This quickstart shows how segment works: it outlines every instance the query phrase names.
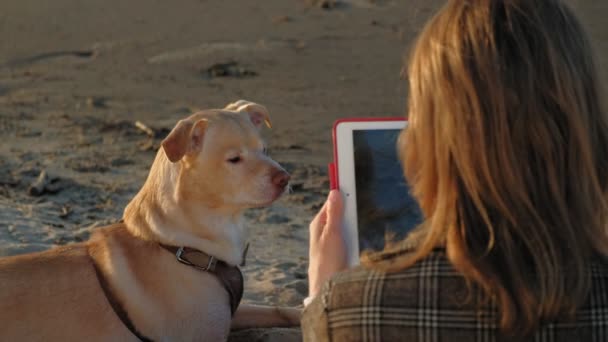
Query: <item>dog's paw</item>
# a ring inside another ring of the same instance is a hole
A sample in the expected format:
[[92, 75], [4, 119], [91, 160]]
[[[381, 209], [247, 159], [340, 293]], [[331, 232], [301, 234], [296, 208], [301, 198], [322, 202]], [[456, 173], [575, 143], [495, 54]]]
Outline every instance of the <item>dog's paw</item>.
[[302, 313], [302, 310], [297, 308], [279, 307], [276, 307], [277, 313], [284, 321], [282, 322], [285, 322], [286, 326], [299, 326], [300, 324], [301, 317]]

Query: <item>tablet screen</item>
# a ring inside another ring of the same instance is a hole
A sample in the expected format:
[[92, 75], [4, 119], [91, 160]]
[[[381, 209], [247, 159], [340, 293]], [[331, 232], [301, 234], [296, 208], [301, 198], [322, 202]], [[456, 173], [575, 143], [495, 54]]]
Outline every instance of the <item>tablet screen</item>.
[[398, 157], [396, 143], [400, 133], [400, 129], [378, 129], [376, 130], [353, 130], [353, 140], [355, 172], [359, 251], [372, 250], [376, 251], [384, 249], [386, 238], [396, 241], [403, 239], [407, 234], [421, 222], [422, 216], [417, 202], [410, 194], [408, 185], [403, 175], [401, 164]]

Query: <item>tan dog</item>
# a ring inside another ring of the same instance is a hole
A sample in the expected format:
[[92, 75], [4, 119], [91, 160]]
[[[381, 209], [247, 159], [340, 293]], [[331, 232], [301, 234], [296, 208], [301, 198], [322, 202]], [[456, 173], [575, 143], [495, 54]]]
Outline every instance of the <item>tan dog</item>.
[[[211, 264], [209, 255], [217, 258], [217, 269], [229, 270], [237, 279], [240, 273], [234, 266], [241, 262], [247, 238], [241, 215], [246, 208], [269, 205], [285, 191], [289, 176], [279, 165], [265, 154], [265, 147], [258, 131], [264, 123], [270, 125], [269, 115], [263, 106], [241, 100], [221, 110], [202, 111], [180, 121], [163, 142], [143, 187], [125, 209], [123, 223], [96, 230], [88, 242], [53, 249], [45, 252], [0, 259], [0, 341], [127, 341], [131, 340], [178, 341], [221, 341], [227, 338], [231, 324], [231, 306], [241, 298], [237, 294], [229, 295], [232, 283], [213, 273], [196, 268]], [[282, 309], [241, 305], [232, 322], [232, 327], [299, 325], [299, 310]], [[195, 256], [203, 256], [204, 265], [186, 265], [177, 260], [173, 250], [183, 246]]]

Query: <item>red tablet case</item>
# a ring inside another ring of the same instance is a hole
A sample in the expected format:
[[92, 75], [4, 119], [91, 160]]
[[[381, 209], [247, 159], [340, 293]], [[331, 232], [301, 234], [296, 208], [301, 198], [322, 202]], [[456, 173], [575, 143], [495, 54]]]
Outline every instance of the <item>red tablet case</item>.
[[337, 127], [340, 123], [349, 122], [366, 122], [389, 121], [408, 121], [403, 117], [365, 117], [363, 118], [347, 118], [336, 120], [334, 123], [332, 131], [333, 155], [334, 162], [328, 164], [328, 173], [330, 186], [330, 190], [339, 189], [339, 181], [337, 165], [338, 165], [338, 159], [336, 139], [336, 131]]

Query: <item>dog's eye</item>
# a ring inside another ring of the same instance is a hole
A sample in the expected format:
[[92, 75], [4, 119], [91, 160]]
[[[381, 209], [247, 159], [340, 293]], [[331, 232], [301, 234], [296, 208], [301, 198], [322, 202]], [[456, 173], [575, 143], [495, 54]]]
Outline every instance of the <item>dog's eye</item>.
[[238, 163], [242, 161], [242, 158], [239, 156], [235, 156], [237, 157], [229, 158], [227, 161], [230, 163], [234, 164]]

